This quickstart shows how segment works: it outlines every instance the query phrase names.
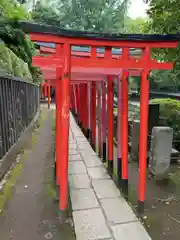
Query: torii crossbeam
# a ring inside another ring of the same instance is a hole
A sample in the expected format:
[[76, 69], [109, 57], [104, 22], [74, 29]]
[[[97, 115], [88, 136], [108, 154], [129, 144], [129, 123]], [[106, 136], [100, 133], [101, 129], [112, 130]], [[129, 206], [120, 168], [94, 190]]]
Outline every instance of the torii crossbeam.
[[[135, 34], [131, 35], [127, 34], [109, 34], [79, 31], [62, 29], [55, 27], [26, 22], [20, 22], [22, 29], [29, 34], [32, 41], [38, 42], [53, 43], [56, 47], [49, 56], [38, 56], [33, 58], [33, 64], [41, 67], [44, 75], [52, 84], [56, 86], [56, 150], [57, 172], [57, 182], [60, 186], [60, 210], [65, 210], [67, 206], [68, 186], [68, 146], [69, 124], [69, 114], [70, 98], [72, 105], [72, 109], [78, 116], [83, 128], [89, 128], [90, 132], [92, 145], [95, 146], [96, 142], [96, 83], [98, 87], [97, 90], [98, 101], [99, 139], [100, 151], [103, 151], [103, 157], [106, 152], [106, 127], [104, 119], [106, 116], [106, 82], [108, 98], [107, 100], [108, 110], [108, 170], [111, 176], [113, 173], [113, 84], [114, 78], [118, 79], [118, 173], [119, 181], [124, 192], [127, 196], [128, 178], [128, 75], [141, 75], [140, 116], [140, 135], [139, 158], [139, 184], [138, 209], [140, 213], [144, 211], [144, 206], [146, 186], [147, 148], [148, 105], [149, 99], [148, 95], [149, 91], [149, 75], [151, 70], [158, 69], [173, 69], [173, 63], [158, 62], [151, 58], [151, 50], [154, 48], [176, 48], [179, 41], [179, 35], [145, 35]], [[76, 52], [72, 51], [72, 46], [89, 46], [91, 52]], [[141, 49], [142, 53], [138, 58], [130, 55], [130, 48]], [[112, 48], [121, 48], [122, 52], [118, 55], [112, 54]], [[104, 53], [98, 53], [97, 48], [104, 48]], [[41, 49], [41, 51], [46, 53], [47, 49]], [[90, 95], [91, 101], [89, 100]]]

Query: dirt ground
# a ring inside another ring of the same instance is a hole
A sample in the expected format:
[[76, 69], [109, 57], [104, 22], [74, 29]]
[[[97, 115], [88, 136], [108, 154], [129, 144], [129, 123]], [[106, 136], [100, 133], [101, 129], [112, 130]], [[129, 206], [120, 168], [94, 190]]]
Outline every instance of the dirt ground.
[[0, 240], [6, 240], [10, 239], [17, 240], [39, 240], [43, 239], [62, 240], [75, 240], [74, 230], [72, 224], [71, 211], [68, 211], [66, 221], [61, 221], [58, 208], [58, 202], [53, 200], [56, 196], [55, 187], [53, 181], [53, 168], [55, 143], [54, 134], [52, 130], [53, 124], [52, 110], [43, 110], [43, 114], [45, 114], [42, 121], [42, 115], [40, 121], [41, 123], [39, 128], [34, 132], [27, 148], [23, 150], [16, 165], [12, 171], [5, 185], [0, 193], [0, 200], [4, 198], [6, 194], [8, 194], [8, 198], [5, 203], [1, 210], [0, 221]]
[[[147, 173], [148, 177], [147, 178], [147, 187], [145, 207], [145, 212], [143, 218], [144, 225], [152, 238], [152, 240], [169, 240], [171, 239], [176, 240], [180, 240], [180, 165], [176, 164], [171, 166], [170, 176], [169, 174], [169, 180], [159, 181], [155, 180]], [[138, 165], [134, 162], [130, 162], [129, 165], [129, 200], [135, 210], [136, 210], [137, 199], [138, 179]]]

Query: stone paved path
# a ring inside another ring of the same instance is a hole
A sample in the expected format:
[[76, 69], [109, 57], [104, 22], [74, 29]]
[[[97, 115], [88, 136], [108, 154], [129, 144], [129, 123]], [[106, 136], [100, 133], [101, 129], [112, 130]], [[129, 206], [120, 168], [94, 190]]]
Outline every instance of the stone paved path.
[[92, 149], [86, 138], [83, 135], [72, 116], [70, 117], [70, 127], [71, 129], [69, 147], [69, 175], [70, 195], [72, 204], [73, 214], [76, 236], [76, 240], [122, 240], [126, 239], [131, 240], [149, 240], [151, 239], [140, 222], [136, 217], [130, 207], [121, 195], [115, 184], [110, 178], [100, 160]]
[[57, 212], [58, 206], [52, 201], [52, 197], [48, 196], [45, 189], [45, 182], [47, 181], [47, 177], [52, 170], [54, 139], [52, 133], [52, 112], [49, 110], [45, 121], [39, 132], [37, 144], [36, 144], [34, 149], [29, 152], [28, 159], [24, 161], [24, 167], [18, 179], [14, 188], [13, 195], [8, 204], [4, 212], [0, 217], [0, 240], [6, 240], [10, 239], [15, 240], [41, 240], [45, 239], [60, 240], [74, 240], [74, 234], [69, 224], [64, 224], [60, 225]]

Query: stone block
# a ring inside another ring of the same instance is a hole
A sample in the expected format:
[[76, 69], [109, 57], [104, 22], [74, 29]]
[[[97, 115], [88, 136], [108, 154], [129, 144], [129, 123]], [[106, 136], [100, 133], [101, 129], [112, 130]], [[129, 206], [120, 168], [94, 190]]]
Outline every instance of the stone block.
[[106, 179], [111, 177], [107, 174], [107, 173], [106, 169], [102, 166], [98, 167], [95, 167], [87, 168], [87, 171], [91, 179]]
[[75, 143], [69, 143], [69, 149], [77, 149], [77, 144]]
[[78, 143], [78, 148], [81, 150], [87, 150], [85, 149], [89, 150], [92, 149], [89, 143], [87, 142], [80, 142], [82, 143]]
[[105, 199], [100, 200], [101, 205], [104, 211], [109, 224], [113, 225], [114, 224], [126, 223], [128, 222], [137, 221], [137, 219], [131, 208], [125, 200], [121, 197], [117, 198]]
[[83, 161], [71, 161], [73, 162], [69, 162], [69, 166], [68, 171], [69, 174], [73, 174], [86, 173], [86, 169], [84, 164]]
[[90, 209], [88, 210], [74, 211], [73, 214], [75, 228], [76, 238], [78, 240], [94, 240], [107, 239], [112, 237], [107, 225], [101, 209]]
[[119, 224], [111, 227], [113, 234], [116, 240], [125, 240], [123, 239], [132, 240], [151, 240], [150, 236], [149, 236], [144, 228], [140, 222], [138, 221], [139, 222], [134, 222], [123, 224]]
[[93, 189], [71, 189], [70, 192], [71, 201], [72, 205], [72, 209], [75, 210], [79, 210], [95, 208], [99, 207], [99, 204], [94, 192]]
[[87, 142], [87, 140], [85, 136], [83, 135], [82, 136], [78, 136], [77, 135], [76, 140], [78, 144], [85, 142]]
[[110, 179], [102, 179], [100, 180], [92, 180], [92, 184], [96, 194], [99, 199], [108, 198], [115, 198], [120, 196], [120, 193], [114, 182]]
[[73, 175], [69, 175], [69, 184], [70, 188], [81, 189], [86, 188], [84, 189], [89, 188], [91, 187], [91, 186], [89, 178], [87, 174], [71, 174]]
[[85, 163], [87, 167], [95, 167], [102, 166], [103, 165], [101, 161], [97, 156], [93, 155], [83, 154], [84, 157], [83, 158]]
[[73, 149], [69, 148], [69, 155], [70, 155], [78, 154], [79, 153], [78, 149], [74, 149], [73, 147]]
[[151, 140], [150, 154], [149, 161], [149, 168], [152, 173], [156, 176], [161, 177], [159, 176], [164, 176], [168, 173], [170, 165], [171, 155], [172, 149], [173, 133], [173, 129], [169, 127], [154, 127], [152, 131]]
[[82, 158], [80, 154], [79, 153], [75, 154], [69, 155], [69, 161], [82, 161]]
[[93, 152], [95, 151], [91, 148], [84, 150], [79, 150], [84, 160], [85, 159], [87, 158], [85, 157], [96, 156], [97, 156], [96, 152]]

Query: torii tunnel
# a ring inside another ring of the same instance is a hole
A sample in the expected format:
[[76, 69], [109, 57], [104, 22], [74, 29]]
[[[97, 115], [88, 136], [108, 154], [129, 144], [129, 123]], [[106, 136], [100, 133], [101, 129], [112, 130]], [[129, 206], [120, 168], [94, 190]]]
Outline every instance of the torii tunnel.
[[[60, 188], [60, 196], [59, 207], [62, 211], [67, 208], [68, 194], [68, 146], [70, 105], [72, 112], [76, 118], [84, 133], [88, 137], [93, 148], [96, 150], [97, 138], [98, 142], [99, 154], [103, 162], [107, 161], [109, 174], [113, 177], [113, 160], [114, 158], [113, 147], [113, 85], [116, 80], [118, 84], [118, 156], [117, 166], [118, 184], [127, 198], [128, 195], [128, 77], [137, 75], [141, 76], [140, 104], [140, 127], [139, 150], [139, 178], [138, 201], [138, 210], [141, 214], [144, 210], [146, 186], [147, 152], [148, 119], [149, 87], [149, 77], [150, 71], [155, 69], [168, 70], [173, 69], [173, 63], [159, 62], [151, 58], [151, 50], [155, 48], [176, 48], [179, 40], [179, 35], [146, 35], [104, 34], [82, 31], [66, 30], [51, 26], [25, 22], [20, 23], [22, 29], [29, 34], [32, 41], [37, 42], [51, 43], [55, 44], [55, 49], [50, 52], [45, 48], [41, 48], [41, 53], [49, 53], [49, 55], [43, 56], [37, 56], [33, 58], [33, 64], [40, 67], [48, 84], [56, 87], [56, 181]], [[73, 51], [74, 47], [83, 48], [88, 46], [89, 51]], [[137, 56], [131, 55], [132, 49], [139, 49], [141, 53]], [[96, 135], [96, 128], [98, 127], [98, 138]], [[115, 49], [120, 53], [114, 53]], [[98, 126], [95, 119], [98, 118]], [[96, 106], [98, 114], [96, 115]]]

